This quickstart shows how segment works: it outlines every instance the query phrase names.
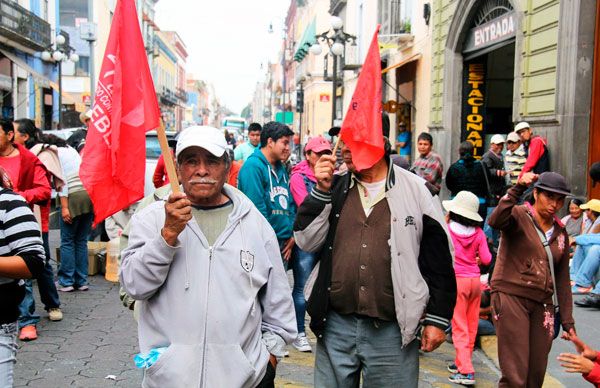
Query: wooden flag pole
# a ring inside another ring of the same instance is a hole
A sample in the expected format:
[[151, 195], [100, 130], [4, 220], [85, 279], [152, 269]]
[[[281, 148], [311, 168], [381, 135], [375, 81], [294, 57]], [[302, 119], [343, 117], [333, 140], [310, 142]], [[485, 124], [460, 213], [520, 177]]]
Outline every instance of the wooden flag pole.
[[340, 142], [341, 138], [338, 133], [338, 137], [335, 144], [333, 149], [332, 154], [333, 155], [335, 156], [339, 147]]
[[157, 136], [160, 144], [162, 156], [163, 156], [167, 173], [171, 187], [173, 193], [178, 193], [180, 192], [178, 179], [174, 164], [172, 155], [170, 147], [169, 147], [165, 131], [165, 126], [163, 121], [161, 118], [159, 126], [157, 130]]

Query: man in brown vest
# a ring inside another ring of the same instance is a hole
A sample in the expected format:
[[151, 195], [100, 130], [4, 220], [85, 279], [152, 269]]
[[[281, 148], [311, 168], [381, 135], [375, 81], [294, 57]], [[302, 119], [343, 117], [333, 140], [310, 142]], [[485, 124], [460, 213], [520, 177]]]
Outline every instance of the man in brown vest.
[[[388, 145], [386, 155], [368, 170], [356, 171], [349, 148], [342, 146], [342, 156], [349, 171], [334, 176], [335, 155], [323, 155], [314, 167], [317, 185], [299, 208], [294, 228], [295, 239], [301, 249], [317, 253], [318, 266], [307, 284], [307, 310], [311, 317], [311, 328], [318, 337], [315, 365], [315, 387], [358, 387], [362, 375], [363, 386], [390, 387], [418, 387], [418, 350], [433, 351], [445, 340], [444, 330], [451, 319], [456, 297], [456, 286], [448, 237], [439, 200], [432, 197], [423, 179], [390, 163]], [[416, 339], [421, 326], [425, 327], [420, 342]]]

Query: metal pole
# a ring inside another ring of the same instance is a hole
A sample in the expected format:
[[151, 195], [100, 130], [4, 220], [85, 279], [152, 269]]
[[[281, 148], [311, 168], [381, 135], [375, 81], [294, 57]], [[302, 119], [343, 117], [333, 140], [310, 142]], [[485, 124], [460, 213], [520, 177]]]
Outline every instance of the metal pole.
[[337, 60], [336, 55], [330, 52], [331, 53], [333, 60], [333, 64], [332, 85], [332, 126], [333, 128], [334, 124], [336, 117], [336, 106], [337, 72]]
[[[89, 65], [90, 87], [90, 107], [93, 107], [94, 103], [95, 93], [95, 76], [94, 45], [94, 41], [89, 40], [89, 49], [90, 53], [89, 58]], [[88, 0], [88, 22], [93, 23], [94, 14], [93, 9], [93, 0]]]
[[[283, 124], [287, 123], [286, 122], [285, 118], [286, 112], [285, 98], [286, 92], [286, 72], [285, 68], [286, 68], [285, 64], [286, 64], [285, 52], [285, 48], [284, 46], [283, 57], [283, 99], [282, 97], [283, 103]], [[284, 45], [285, 47], [285, 42]]]
[[62, 76], [62, 61], [58, 61], [58, 84], [59, 88], [58, 105], [58, 128], [62, 130]]

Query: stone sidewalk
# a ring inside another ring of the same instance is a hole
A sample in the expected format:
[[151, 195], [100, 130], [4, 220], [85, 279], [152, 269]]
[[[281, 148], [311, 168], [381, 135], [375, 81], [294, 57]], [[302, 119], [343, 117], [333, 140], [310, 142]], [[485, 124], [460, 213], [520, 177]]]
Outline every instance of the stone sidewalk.
[[[140, 387], [142, 373], [134, 367], [132, 356], [138, 353], [136, 327], [131, 312], [122, 307], [118, 298], [118, 285], [107, 282], [102, 276], [91, 276], [90, 281], [90, 291], [84, 292], [60, 293], [64, 317], [62, 322], [50, 322], [42, 310], [42, 319], [38, 327], [38, 340], [26, 343], [20, 341], [15, 370], [15, 387], [25, 387], [53, 388], [69, 386], [87, 388], [115, 386], [126, 387]], [[278, 369], [277, 387], [313, 387], [313, 353], [301, 353], [290, 347], [290, 357], [283, 360]], [[451, 345], [446, 343], [434, 353], [421, 356], [421, 366], [420, 387], [448, 387], [453, 386], [447, 379], [446, 364], [452, 360], [454, 351]], [[496, 367], [478, 350], [474, 356], [478, 387], [495, 387], [498, 376]], [[38, 312], [44, 307], [37, 304]], [[310, 339], [314, 347], [314, 337]]]

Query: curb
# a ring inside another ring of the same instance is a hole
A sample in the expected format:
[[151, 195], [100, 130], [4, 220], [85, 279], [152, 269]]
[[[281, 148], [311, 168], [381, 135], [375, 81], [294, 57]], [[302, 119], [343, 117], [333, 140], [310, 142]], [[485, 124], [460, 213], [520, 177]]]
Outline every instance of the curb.
[[[486, 356], [499, 368], [498, 356], [497, 343], [497, 336], [494, 335], [490, 336], [484, 336], [480, 337], [481, 345], [481, 349]], [[565, 386], [556, 379], [547, 373], [542, 388], [564, 388]]]

